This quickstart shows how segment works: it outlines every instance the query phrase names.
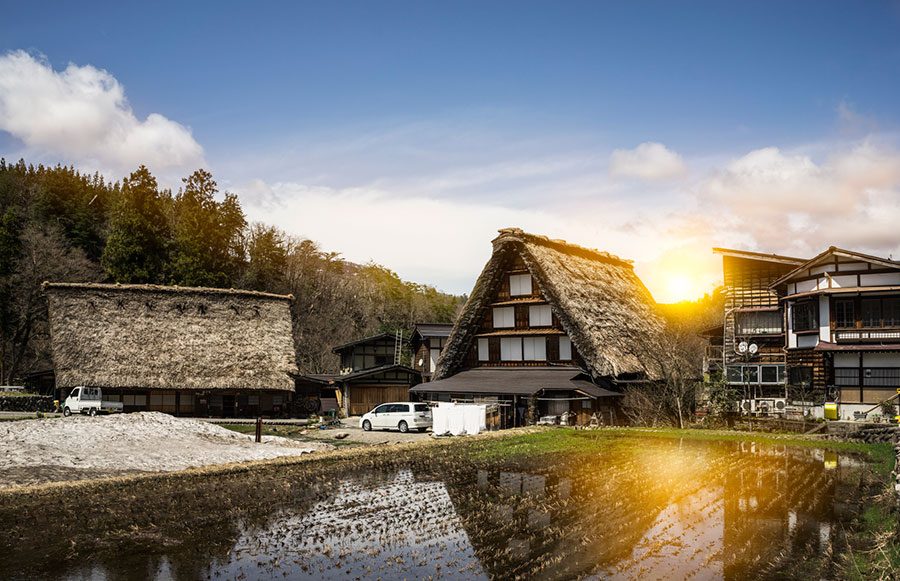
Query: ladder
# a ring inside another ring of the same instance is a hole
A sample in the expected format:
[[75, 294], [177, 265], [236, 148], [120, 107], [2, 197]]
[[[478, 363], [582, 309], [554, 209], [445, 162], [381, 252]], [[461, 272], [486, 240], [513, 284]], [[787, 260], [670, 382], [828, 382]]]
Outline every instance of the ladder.
[[395, 340], [394, 361], [394, 365], [400, 365], [402, 352], [403, 332], [402, 330], [397, 330], [395, 333]]

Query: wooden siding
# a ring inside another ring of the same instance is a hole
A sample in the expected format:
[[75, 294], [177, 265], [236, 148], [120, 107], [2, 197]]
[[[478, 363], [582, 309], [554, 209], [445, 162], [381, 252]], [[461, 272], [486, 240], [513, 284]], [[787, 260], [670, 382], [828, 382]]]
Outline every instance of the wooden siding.
[[355, 383], [348, 386], [348, 403], [349, 415], [358, 416], [371, 411], [374, 407], [383, 403], [409, 401], [409, 385], [395, 385]]

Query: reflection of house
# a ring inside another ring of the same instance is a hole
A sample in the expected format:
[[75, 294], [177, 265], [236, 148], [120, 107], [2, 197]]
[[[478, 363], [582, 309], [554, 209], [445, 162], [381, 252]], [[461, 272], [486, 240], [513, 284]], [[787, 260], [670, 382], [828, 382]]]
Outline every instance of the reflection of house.
[[522, 425], [528, 412], [557, 415], [572, 411], [583, 424], [595, 413], [614, 422], [617, 397], [624, 381], [640, 379], [643, 369], [636, 354], [643, 339], [659, 331], [662, 324], [655, 311], [654, 300], [634, 272], [631, 263], [610, 254], [523, 232], [517, 229], [506, 229], [493, 241], [494, 251], [447, 340], [434, 381], [416, 386], [412, 391], [424, 399], [444, 401], [455, 400], [495, 401], [501, 404], [503, 426]]
[[[712, 342], [707, 352], [707, 371], [723, 370], [727, 382], [741, 391], [746, 411], [770, 412], [783, 410], [785, 406], [785, 375], [783, 312], [776, 293], [769, 289], [770, 284], [802, 263], [804, 259], [722, 248], [712, 250], [723, 257], [723, 274], [725, 303], [724, 324], [720, 333], [711, 329], [703, 332]], [[742, 354], [738, 348], [744, 342], [749, 348]], [[756, 353], [750, 353], [749, 345], [756, 345]]]
[[[391, 334], [384, 333], [334, 347], [333, 352], [339, 355], [341, 372], [337, 374], [304, 374], [297, 377], [298, 392], [311, 395], [320, 388], [322, 394], [329, 395], [333, 389], [338, 392], [340, 408], [345, 415], [362, 415], [383, 402], [409, 401], [409, 389], [421, 381], [421, 373], [400, 363], [404, 346], [400, 339]], [[323, 399], [322, 411], [326, 411], [326, 403]]]
[[291, 399], [295, 385], [290, 375], [296, 371], [289, 296], [234, 290], [133, 285], [48, 283], [44, 286], [47, 295], [56, 387], [62, 397], [76, 386], [103, 387], [104, 397], [123, 402], [126, 411], [154, 410], [178, 414], [227, 416], [283, 413]]
[[900, 262], [832, 247], [814, 258], [799, 265], [773, 283], [771, 289], [777, 290], [786, 306], [788, 382], [792, 389], [802, 393], [811, 392], [819, 404], [824, 398], [839, 401], [841, 417], [852, 418], [854, 412], [865, 411], [894, 395], [900, 386]]
[[410, 346], [413, 354], [413, 368], [421, 372], [424, 381], [430, 381], [437, 368], [437, 364], [453, 325], [449, 324], [426, 324], [420, 323], [415, 325], [410, 342]]

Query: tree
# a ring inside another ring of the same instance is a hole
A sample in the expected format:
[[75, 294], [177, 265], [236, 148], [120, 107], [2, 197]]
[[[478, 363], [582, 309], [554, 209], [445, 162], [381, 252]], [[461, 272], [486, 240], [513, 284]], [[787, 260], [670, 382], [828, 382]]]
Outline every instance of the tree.
[[124, 180], [111, 218], [108, 238], [102, 257], [102, 265], [107, 275], [116, 282], [129, 283], [162, 283], [166, 281], [170, 246], [170, 230], [167, 217], [167, 210], [171, 204], [171, 196], [158, 190], [157, 181], [143, 165]]
[[184, 180], [184, 187], [174, 199], [174, 253], [171, 266], [172, 281], [177, 284], [189, 286], [233, 286], [243, 261], [243, 233], [246, 226], [246, 221], [236, 197], [228, 193], [222, 203], [216, 202], [217, 185], [209, 172], [200, 169]]
[[98, 280], [100, 271], [96, 264], [89, 260], [81, 249], [70, 247], [60, 228], [30, 224], [23, 229], [20, 239], [21, 251], [11, 271], [6, 277], [0, 278], [6, 287], [14, 290], [5, 306], [4, 324], [0, 327], [0, 381], [8, 384], [37, 367], [49, 365], [49, 332], [47, 326], [47, 308], [41, 285], [44, 281], [67, 282], [82, 282]]
[[247, 255], [249, 260], [243, 279], [242, 287], [254, 290], [276, 292], [286, 292], [285, 273], [287, 266], [287, 257], [286, 236], [277, 228], [259, 223], [254, 223], [249, 230], [247, 240]]

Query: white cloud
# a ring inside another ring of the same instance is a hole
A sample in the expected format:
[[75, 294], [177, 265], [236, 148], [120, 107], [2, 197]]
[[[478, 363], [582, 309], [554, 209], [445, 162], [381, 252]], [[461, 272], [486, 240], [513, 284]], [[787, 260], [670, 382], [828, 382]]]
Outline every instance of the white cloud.
[[882, 254], [900, 251], [900, 151], [887, 145], [865, 140], [853, 144], [837, 147], [823, 159], [818, 161], [802, 153], [787, 153], [773, 147], [756, 150], [730, 162], [697, 185], [695, 193], [698, 206], [705, 208], [720, 224], [718, 234], [724, 238], [740, 236], [758, 248], [768, 251], [812, 255], [833, 244]]
[[122, 85], [108, 72], [89, 65], [81, 66], [69, 64], [65, 70], [55, 71], [46, 60], [38, 59], [23, 51], [14, 51], [0, 57], [0, 128], [22, 141], [28, 149], [39, 154], [62, 157], [65, 162], [75, 162], [88, 167], [120, 173], [134, 169], [141, 163], [156, 171], [175, 169], [192, 169], [204, 165], [203, 149], [192, 136], [189, 129], [157, 113], [153, 113], [143, 120], [137, 119], [128, 102]]
[[681, 156], [660, 143], [652, 142], [645, 142], [632, 149], [615, 149], [611, 155], [609, 166], [610, 174], [615, 177], [635, 178], [646, 181], [663, 181], [675, 179], [684, 176], [687, 172], [687, 168]]

